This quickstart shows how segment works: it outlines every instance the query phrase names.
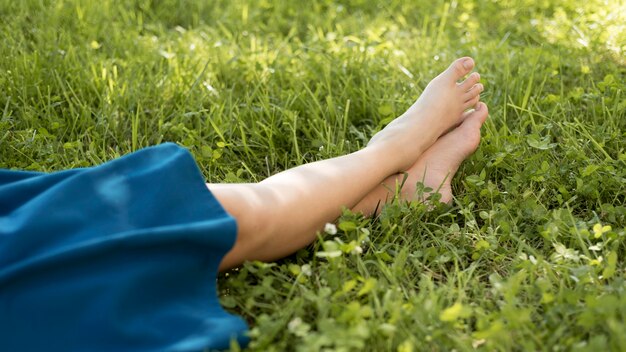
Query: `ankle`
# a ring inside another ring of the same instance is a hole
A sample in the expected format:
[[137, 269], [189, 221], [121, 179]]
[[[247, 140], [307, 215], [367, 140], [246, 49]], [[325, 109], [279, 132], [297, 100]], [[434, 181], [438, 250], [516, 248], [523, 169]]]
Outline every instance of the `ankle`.
[[394, 174], [402, 170], [407, 163], [406, 151], [399, 145], [393, 141], [382, 141], [379, 143], [369, 145], [354, 154], [359, 155], [368, 160], [372, 160], [376, 161], [376, 167], [377, 169], [386, 171], [386, 176]]

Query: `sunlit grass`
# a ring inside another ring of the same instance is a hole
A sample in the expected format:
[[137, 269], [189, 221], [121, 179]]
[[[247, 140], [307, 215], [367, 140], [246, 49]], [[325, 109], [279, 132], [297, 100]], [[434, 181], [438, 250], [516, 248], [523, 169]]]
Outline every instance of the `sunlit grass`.
[[376, 220], [346, 213], [338, 223], [339, 231], [285, 260], [271, 264], [250, 263], [220, 278], [222, 301], [231, 310], [241, 314], [251, 323], [251, 350], [472, 350], [626, 350], [624, 274], [626, 211], [626, 109], [624, 69], [626, 8], [623, 1], [392, 1], [381, 4], [365, 1], [334, 2], [230, 1], [16, 1], [0, 0], [0, 167], [49, 171], [98, 164], [145, 146], [172, 140], [190, 149], [209, 182], [255, 182], [288, 167], [357, 150], [382, 126], [410, 106], [429, 80], [459, 55], [474, 56], [486, 90], [481, 97], [490, 107], [491, 116], [484, 127], [481, 148], [461, 168], [453, 182], [456, 198], [451, 207], [400, 203], [388, 206]]

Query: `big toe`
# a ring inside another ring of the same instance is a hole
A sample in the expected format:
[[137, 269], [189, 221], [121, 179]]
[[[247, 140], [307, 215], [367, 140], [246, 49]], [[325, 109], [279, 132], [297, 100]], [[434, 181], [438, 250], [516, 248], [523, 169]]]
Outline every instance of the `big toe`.
[[488, 108], [486, 104], [480, 101], [476, 106], [474, 110], [469, 112], [469, 113], [464, 120], [464, 124], [468, 124], [472, 128], [479, 129], [486, 120], [488, 116]]
[[460, 126], [451, 133], [458, 133], [455, 139], [461, 142], [464, 147], [466, 156], [472, 153], [477, 149], [480, 142], [480, 130], [488, 115], [488, 109], [486, 104], [479, 102], [476, 106], [476, 108], [467, 115]]
[[442, 76], [451, 81], [456, 82], [462, 78], [466, 75], [473, 69], [474, 65], [474, 60], [469, 57], [464, 57], [454, 61], [444, 72]]

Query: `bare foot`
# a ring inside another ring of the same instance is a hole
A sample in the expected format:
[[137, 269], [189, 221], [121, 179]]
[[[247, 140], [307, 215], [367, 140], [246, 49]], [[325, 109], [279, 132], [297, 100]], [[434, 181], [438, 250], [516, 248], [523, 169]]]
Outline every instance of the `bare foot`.
[[406, 171], [409, 175], [401, 192], [403, 198], [407, 200], [419, 200], [420, 195], [416, 194], [416, 183], [421, 182], [426, 186], [441, 194], [441, 202], [449, 203], [452, 199], [451, 181], [462, 162], [468, 157], [475, 152], [480, 142], [480, 129], [488, 115], [488, 108], [483, 102], [476, 104], [476, 109], [464, 113], [461, 125], [443, 136], [420, 157], [416, 163]]
[[460, 122], [463, 111], [476, 105], [479, 100], [479, 95], [483, 88], [482, 84], [478, 83], [480, 76], [477, 72], [473, 73], [463, 82], [456, 83], [471, 71], [474, 66], [474, 60], [468, 57], [455, 60], [448, 68], [429, 83], [420, 97], [405, 113], [393, 121], [371, 139], [367, 146], [384, 146], [391, 147], [395, 152], [391, 155], [397, 156], [400, 161], [400, 170], [405, 170], [443, 133]]
[[405, 174], [401, 173], [390, 176], [380, 185], [371, 191], [356, 205], [351, 209], [355, 212], [361, 212], [365, 215], [371, 215], [383, 205], [394, 198], [395, 187], [402, 185], [400, 197], [405, 200], [412, 201], [416, 200], [423, 201], [428, 194], [418, 194], [416, 184], [420, 182], [442, 195], [440, 201], [448, 203], [452, 198], [451, 181], [461, 163], [476, 150], [480, 141], [480, 129], [488, 114], [488, 107], [482, 102], [477, 104], [475, 110], [471, 110], [458, 115], [463, 122], [457, 127], [441, 137], [407, 170], [408, 178], [404, 180]]

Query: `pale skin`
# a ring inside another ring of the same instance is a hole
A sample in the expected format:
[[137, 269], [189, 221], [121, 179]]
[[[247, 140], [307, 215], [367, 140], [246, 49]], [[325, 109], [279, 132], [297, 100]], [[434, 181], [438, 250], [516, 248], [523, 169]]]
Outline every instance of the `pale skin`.
[[487, 106], [479, 101], [479, 94], [483, 89], [478, 72], [470, 73], [474, 66], [474, 61], [467, 57], [456, 60], [447, 69], [429, 83], [419, 99], [403, 114], [374, 136], [366, 147], [352, 154], [307, 164], [281, 172], [258, 183], [244, 184], [207, 184], [209, 188], [223, 206], [237, 221], [238, 229], [235, 245], [226, 255], [220, 265], [220, 271], [234, 267], [248, 260], [270, 261], [284, 257], [311, 243], [326, 223], [335, 221], [344, 207], [369, 215], [390, 199], [406, 172], [409, 176], [401, 192], [403, 199], [414, 200], [415, 182], [422, 181], [436, 190], [441, 185], [442, 202], [451, 200], [450, 180], [462, 161], [477, 148], [480, 137], [480, 127], [487, 116]]

